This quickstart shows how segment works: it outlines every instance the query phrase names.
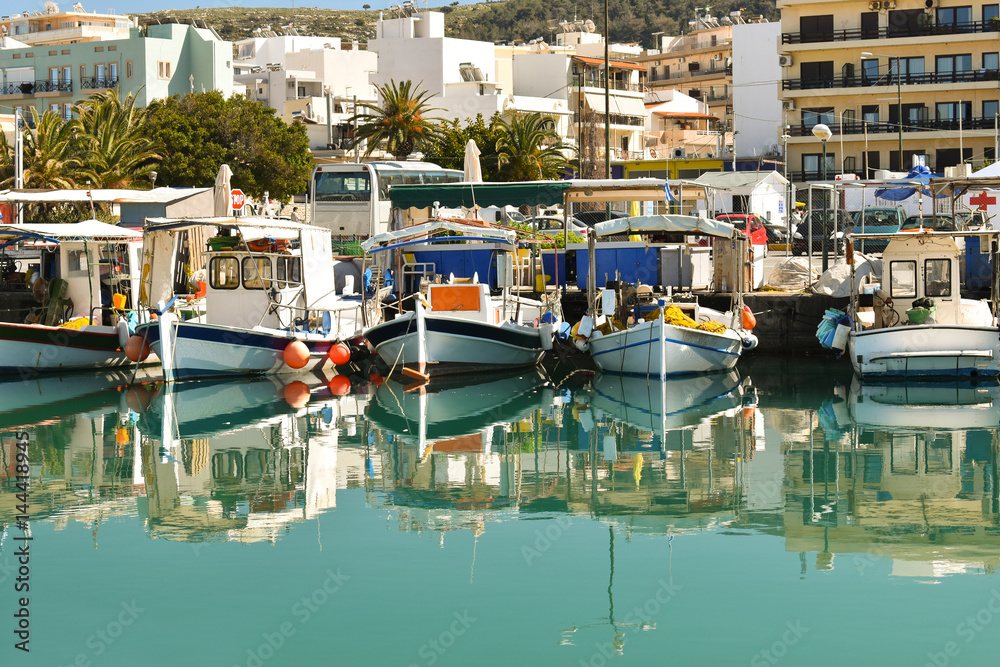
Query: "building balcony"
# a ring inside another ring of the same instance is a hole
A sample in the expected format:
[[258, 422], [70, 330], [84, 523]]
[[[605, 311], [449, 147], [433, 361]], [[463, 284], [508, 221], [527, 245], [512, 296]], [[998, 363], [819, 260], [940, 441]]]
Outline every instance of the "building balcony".
[[[782, 90], [807, 90], [818, 89], [897, 86], [897, 77], [893, 75], [876, 77], [849, 75], [812, 79], [783, 79], [782, 84]], [[898, 82], [902, 86], [949, 83], [962, 83], [988, 81], [997, 81], [1000, 77], [1000, 73], [996, 70], [979, 69], [959, 72], [931, 73], [903, 75]]]
[[[949, 131], [995, 130], [996, 120], [995, 116], [966, 118], [961, 121], [961, 127], [958, 119], [924, 119], [904, 121], [903, 133], [918, 132]], [[888, 134], [893, 135], [898, 134], [898, 127], [895, 121], [885, 122], [867, 122], [855, 121], [840, 124], [832, 123], [828, 124], [834, 135]], [[790, 137], [812, 137], [812, 126], [800, 125], [792, 125], [788, 131]]]
[[[587, 76], [580, 83], [579, 79], [575, 84], [580, 85], [585, 89], [591, 89], [587, 92], [603, 92], [605, 87], [604, 78], [594, 77]], [[644, 92], [645, 86], [641, 83], [636, 84], [618, 81], [612, 79], [607, 87], [612, 90], [631, 92]]]
[[14, 82], [0, 83], [0, 96], [16, 96], [20, 98], [34, 95], [35, 83], [28, 81], [23, 82]]
[[[643, 127], [645, 124], [645, 118], [620, 114], [611, 113], [609, 117], [609, 122], [612, 127], [616, 126], [621, 128], [638, 127]], [[580, 114], [573, 114], [573, 124], [575, 125], [586, 120], [586, 115], [581, 119]], [[593, 113], [601, 119], [601, 124], [603, 124], [604, 113], [600, 112]]]
[[899, 26], [864, 29], [860, 28], [837, 30], [821, 33], [782, 33], [782, 44], [797, 44], [891, 39], [921, 37], [936, 35], [997, 32], [999, 23], [990, 21], [974, 21], [965, 23], [956, 23], [936, 26], [932, 25], [917, 27]]
[[80, 89], [113, 89], [118, 85], [119, 77], [116, 76], [112, 77], [88, 77], [81, 79]]
[[661, 55], [674, 54], [704, 50], [719, 50], [723, 49], [728, 50], [732, 50], [732, 41], [728, 39], [714, 42], [710, 40], [704, 41], [689, 42], [672, 47], [666, 50], [662, 51]]
[[45, 96], [59, 96], [72, 93], [73, 89], [72, 81], [59, 81], [41, 80], [34, 83], [34, 91], [36, 95]]

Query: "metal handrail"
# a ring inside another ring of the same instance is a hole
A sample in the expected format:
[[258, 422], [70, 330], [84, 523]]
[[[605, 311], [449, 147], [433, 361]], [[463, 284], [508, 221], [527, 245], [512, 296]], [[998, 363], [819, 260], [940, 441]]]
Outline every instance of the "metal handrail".
[[888, 39], [950, 34], [993, 32], [998, 31], [999, 22], [990, 20], [921, 26], [899, 26], [872, 28], [856, 28], [807, 33], [796, 32], [782, 34], [782, 44], [800, 44], [822, 42], [837, 42], [876, 39]]
[[812, 79], [795, 78], [782, 80], [782, 90], [803, 90], [833, 88], [847, 88], [897, 85], [897, 77], [899, 85], [918, 85], [942, 83], [955, 83], [1000, 80], [1000, 71], [993, 69], [982, 69], [943, 73], [905, 74], [898, 78], [895, 74], [872, 77], [864, 75], [835, 76]]

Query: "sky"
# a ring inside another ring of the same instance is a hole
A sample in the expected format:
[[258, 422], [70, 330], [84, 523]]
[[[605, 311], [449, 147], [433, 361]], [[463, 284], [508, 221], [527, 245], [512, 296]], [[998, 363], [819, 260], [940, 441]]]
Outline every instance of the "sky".
[[[198, 7], [280, 7], [293, 8], [313, 7], [323, 9], [343, 9], [360, 10], [366, 4], [370, 5], [372, 10], [387, 9], [392, 5], [401, 3], [401, 0], [393, 2], [382, 0], [295, 0], [254, 0], [241, 2], [230, 0], [145, 0], [141, 5], [141, 11], [145, 12], [169, 9], [188, 9]], [[79, 0], [87, 12], [126, 14], [135, 11], [136, 7], [133, 3], [113, 0], [103, 0], [99, 3], [94, 0]], [[5, 15], [19, 11], [44, 11], [42, 0], [0, 0], [0, 13]], [[440, 7], [450, 4], [452, 0], [428, 0], [427, 7]], [[61, 9], [68, 10], [76, 0], [55, 0]], [[423, 0], [415, 0], [415, 4], [422, 10], [424, 6]], [[469, 0], [462, 0], [462, 4], [470, 4]]]

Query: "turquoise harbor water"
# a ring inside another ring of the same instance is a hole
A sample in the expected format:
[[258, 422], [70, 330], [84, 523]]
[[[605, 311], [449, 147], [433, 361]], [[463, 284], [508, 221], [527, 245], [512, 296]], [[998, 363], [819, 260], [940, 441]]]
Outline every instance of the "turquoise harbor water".
[[[757, 357], [733, 375], [659, 382], [572, 376], [557, 386], [534, 373], [425, 393], [392, 383], [339, 397], [322, 387], [273, 382], [180, 384], [174, 391], [116, 390], [118, 379], [87, 376], [3, 384], [0, 517], [5, 529], [0, 557], [1, 664], [62, 665], [574, 665], [977, 665], [994, 664], [1000, 625], [1000, 495], [997, 483], [997, 386], [854, 386], [845, 366]], [[16, 476], [17, 432], [26, 432], [30, 471], [28, 592], [17, 593], [20, 539]], [[29, 654], [15, 648], [20, 610], [28, 609]]]

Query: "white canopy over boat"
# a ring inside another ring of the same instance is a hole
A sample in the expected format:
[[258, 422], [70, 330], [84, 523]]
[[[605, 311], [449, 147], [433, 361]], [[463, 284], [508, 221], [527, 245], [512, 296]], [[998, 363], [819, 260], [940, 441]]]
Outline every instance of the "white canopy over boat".
[[144, 229], [148, 231], [168, 230], [207, 225], [219, 227], [237, 227], [245, 242], [268, 238], [279, 240], [298, 240], [302, 231], [323, 231], [324, 228], [284, 219], [248, 217], [218, 217], [196, 218], [148, 218]]
[[362, 244], [362, 248], [365, 253], [369, 252], [375, 247], [383, 244], [390, 245], [417, 239], [425, 240], [429, 235], [439, 231], [452, 231], [467, 235], [487, 238], [511, 245], [515, 244], [516, 234], [513, 230], [496, 228], [485, 224], [481, 225], [469, 224], [453, 220], [443, 219], [437, 219], [424, 223], [376, 235], [365, 240]]
[[94, 219], [74, 223], [54, 224], [32, 224], [0, 225], [0, 241], [13, 242], [28, 239], [34, 239], [57, 243], [67, 241], [92, 241], [101, 240], [124, 241], [141, 238], [143, 234], [139, 231], [109, 224]]
[[732, 224], [717, 220], [692, 216], [663, 214], [662, 215], [638, 216], [614, 219], [598, 223], [593, 227], [596, 236], [636, 232], [675, 232], [691, 234], [702, 234], [732, 239], [735, 229]]

